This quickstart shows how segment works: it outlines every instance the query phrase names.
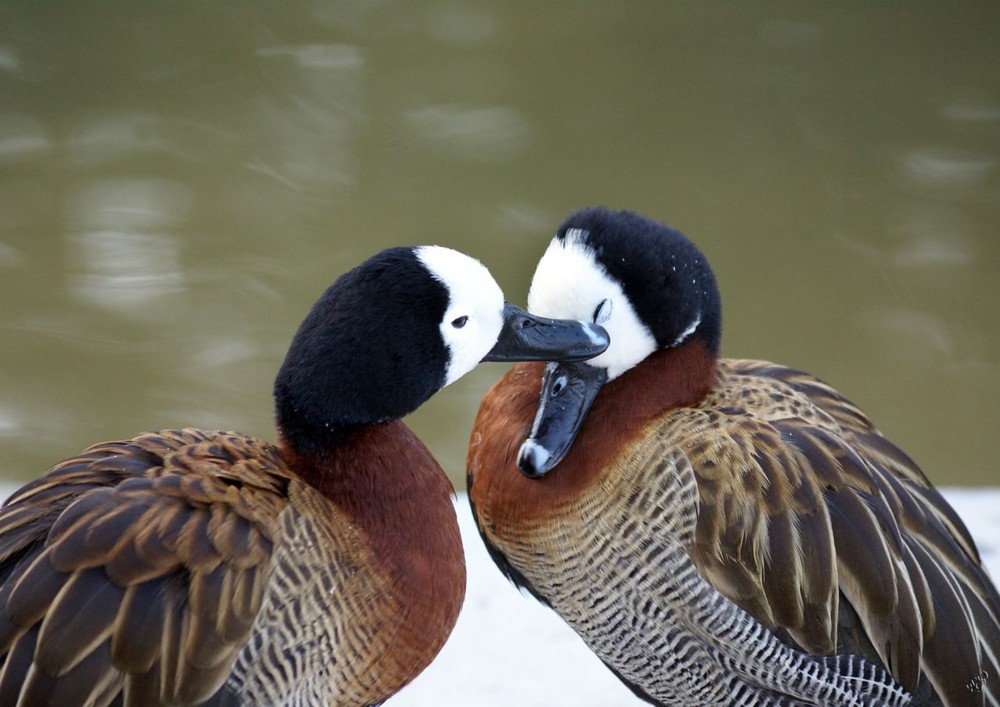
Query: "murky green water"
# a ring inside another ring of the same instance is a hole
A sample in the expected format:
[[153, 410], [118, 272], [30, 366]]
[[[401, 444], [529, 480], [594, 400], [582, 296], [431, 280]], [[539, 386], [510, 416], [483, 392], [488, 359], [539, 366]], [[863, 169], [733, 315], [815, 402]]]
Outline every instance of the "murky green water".
[[[680, 227], [702, 245], [717, 269], [725, 300], [725, 353], [775, 360], [816, 372], [854, 399], [941, 484], [1000, 484], [996, 447], [1000, 418], [1000, 3], [344, 2], [5, 2], [0, 9], [0, 477], [27, 479], [89, 443], [171, 425], [225, 427], [272, 437], [270, 386], [287, 342], [313, 299], [342, 271], [389, 244], [436, 243], [461, 248], [485, 261], [513, 301], [523, 303], [534, 264], [564, 213], [593, 202], [636, 209]], [[492, 363], [446, 390], [410, 420], [459, 485], [467, 438], [479, 397], [503, 369]]]

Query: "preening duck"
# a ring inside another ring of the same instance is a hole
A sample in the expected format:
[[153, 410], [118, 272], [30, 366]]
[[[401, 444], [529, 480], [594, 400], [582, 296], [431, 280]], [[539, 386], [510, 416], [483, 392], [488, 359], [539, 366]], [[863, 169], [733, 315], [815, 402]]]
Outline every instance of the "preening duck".
[[416, 676], [437, 654], [457, 619], [465, 591], [465, 566], [449, 480], [426, 448], [399, 419], [483, 360], [586, 358], [606, 349], [607, 335], [593, 324], [544, 320], [505, 304], [500, 288], [479, 261], [444, 247], [387, 249], [339, 278], [318, 300], [295, 335], [275, 383], [277, 445], [237, 433], [187, 429], [152, 432], [124, 441], [99, 444], [54, 466], [47, 474], [17, 491], [0, 510], [0, 705], [374, 705], [383, 702]]
[[997, 705], [1000, 698], [1000, 600], [964, 524], [909, 457], [879, 432], [860, 409], [810, 374], [762, 361], [720, 358], [721, 308], [715, 278], [703, 254], [681, 233], [635, 213], [590, 207], [572, 215], [562, 224], [537, 266], [528, 300], [530, 312], [550, 317], [590, 319], [608, 329], [612, 342], [605, 353], [585, 363], [518, 364], [485, 395], [474, 426], [468, 456], [469, 496], [481, 535], [500, 570], [562, 616], [606, 664], [642, 699], [664, 705], [879, 704]]

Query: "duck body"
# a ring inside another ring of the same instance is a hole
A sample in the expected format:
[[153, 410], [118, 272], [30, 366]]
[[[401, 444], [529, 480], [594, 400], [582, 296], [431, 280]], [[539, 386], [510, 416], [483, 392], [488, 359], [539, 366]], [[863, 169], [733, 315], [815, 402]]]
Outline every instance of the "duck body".
[[0, 678], [1, 704], [107, 704], [113, 695], [128, 694], [127, 704], [239, 704], [364, 705], [378, 703], [401, 688], [436, 655], [456, 621], [464, 594], [465, 574], [449, 481], [426, 449], [400, 421], [367, 430], [322, 474], [371, 489], [377, 484], [395, 500], [388, 512], [379, 512], [335, 484], [311, 485], [308, 465], [296, 465], [276, 446], [240, 434], [189, 429], [145, 434], [128, 441], [101, 444], [63, 462], [10, 498], [0, 517], [4, 553], [0, 561], [0, 584], [3, 588], [2, 647], [7, 656]]
[[0, 704], [27, 707], [47, 705], [216, 705], [361, 706], [382, 704], [433, 660], [455, 625], [465, 592], [465, 565], [449, 480], [427, 449], [399, 419], [482, 360], [595, 355], [607, 347], [607, 337], [591, 325], [538, 319], [504, 303], [499, 288], [479, 262], [449, 249], [427, 246], [386, 250], [339, 278], [313, 307], [296, 334], [275, 383], [277, 445], [238, 433], [187, 429], [152, 432], [125, 441], [100, 444], [55, 465], [47, 474], [17, 491], [0, 509]]
[[[701, 331], [690, 323], [717, 320], [700, 299], [673, 308], [691, 312], [664, 331], [648, 325], [639, 359], [622, 361], [614, 346], [629, 333], [604, 320], [612, 341], [590, 408], [580, 415], [574, 379], [592, 378], [603, 357], [581, 364], [518, 364], [486, 394], [473, 429], [468, 458], [469, 497], [480, 533], [500, 570], [562, 616], [605, 663], [641, 698], [660, 705], [899, 704], [995, 705], [1000, 691], [986, 676], [1000, 676], [1000, 601], [964, 525], [911, 459], [884, 437], [858, 408], [812, 375], [767, 362], [718, 357], [718, 330]], [[558, 233], [595, 233], [621, 239], [636, 231], [637, 215], [591, 209], [570, 217]], [[571, 271], [572, 283], [550, 288], [600, 320], [608, 290], [588, 302], [586, 276]], [[609, 240], [588, 241], [599, 262], [628, 262]], [[628, 284], [613, 289], [614, 311], [643, 309], [627, 303]], [[643, 245], [653, 261], [661, 226], [637, 218], [654, 243]], [[567, 447], [562, 441], [561, 417], [578, 421]], [[529, 308], [545, 268], [544, 257], [529, 295]], [[615, 281], [610, 268], [599, 268], [601, 279]], [[683, 276], [704, 285], [708, 275]], [[545, 315], [575, 310], [553, 306]], [[648, 323], [648, 314], [624, 317]]]

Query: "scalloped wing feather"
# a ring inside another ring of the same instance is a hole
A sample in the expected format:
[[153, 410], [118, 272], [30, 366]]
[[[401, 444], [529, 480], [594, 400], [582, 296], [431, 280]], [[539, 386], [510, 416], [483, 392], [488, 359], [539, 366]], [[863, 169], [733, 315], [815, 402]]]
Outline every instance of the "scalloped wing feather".
[[[995, 675], [1000, 647], [1000, 599], [983, 571], [975, 546], [963, 523], [909, 457], [882, 436], [858, 408], [813, 376], [763, 361], [722, 360], [718, 385], [700, 406], [673, 411], [660, 421], [658, 429], [688, 454], [697, 475], [700, 498], [697, 534], [691, 553], [701, 572], [714, 586], [769, 627], [813, 653], [827, 654], [839, 648], [878, 658], [906, 688], [916, 690], [922, 671], [945, 700], [969, 700], [969, 681], [982, 674]], [[843, 601], [860, 625], [839, 625], [838, 616]]]
[[287, 503], [288, 470], [270, 445], [241, 435], [187, 429], [146, 434], [129, 441], [100, 444], [55, 466], [47, 475], [16, 492], [0, 512], [0, 703], [15, 704], [108, 703], [124, 689], [124, 704], [144, 704], [153, 699], [181, 704], [207, 699], [220, 688], [247, 637], [264, 595], [278, 515]]

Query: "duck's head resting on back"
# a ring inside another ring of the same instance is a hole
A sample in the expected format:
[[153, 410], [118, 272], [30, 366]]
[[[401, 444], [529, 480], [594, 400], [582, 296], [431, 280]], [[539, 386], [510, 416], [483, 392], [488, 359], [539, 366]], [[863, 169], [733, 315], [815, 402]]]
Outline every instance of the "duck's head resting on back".
[[474, 258], [441, 246], [420, 246], [387, 249], [340, 277], [317, 301], [295, 335], [275, 383], [276, 416], [284, 442], [303, 452], [317, 454], [338, 444], [352, 429], [403, 417], [416, 409], [439, 389], [458, 379], [481, 361], [584, 359], [603, 351], [608, 345], [607, 334], [598, 326], [581, 322], [558, 322], [535, 316], [504, 302], [502, 291], [486, 268]]
[[658, 350], [672, 348], [697, 337], [704, 344], [706, 356], [718, 357], [721, 330], [721, 304], [715, 277], [703, 254], [682, 233], [632, 212], [593, 207], [573, 213], [564, 221], [538, 264], [527, 301], [531, 313], [552, 317], [586, 320], [603, 326], [612, 341], [604, 353], [586, 362], [548, 363], [544, 374], [540, 406], [530, 436], [521, 449], [518, 464], [527, 476], [542, 476], [567, 454], [600, 387], [623, 374]]

